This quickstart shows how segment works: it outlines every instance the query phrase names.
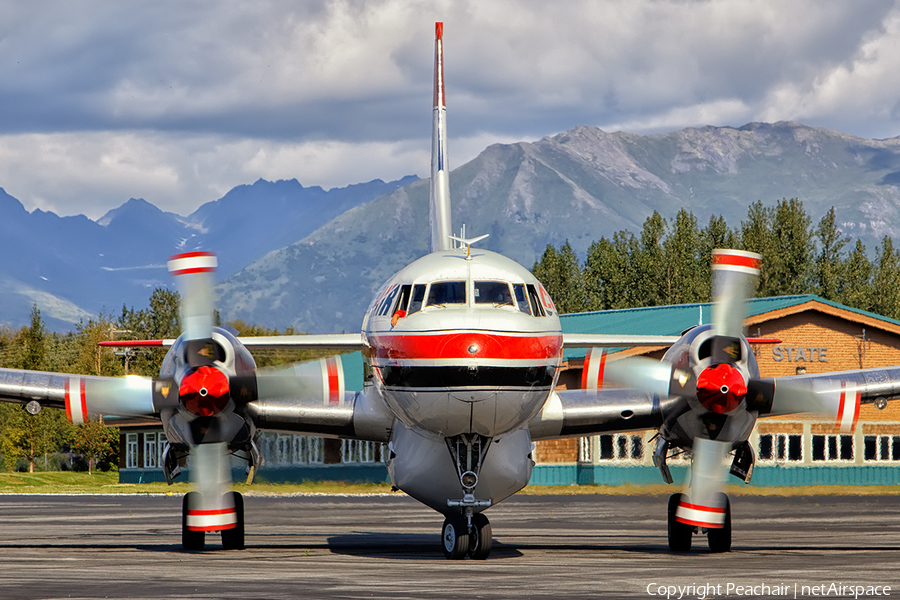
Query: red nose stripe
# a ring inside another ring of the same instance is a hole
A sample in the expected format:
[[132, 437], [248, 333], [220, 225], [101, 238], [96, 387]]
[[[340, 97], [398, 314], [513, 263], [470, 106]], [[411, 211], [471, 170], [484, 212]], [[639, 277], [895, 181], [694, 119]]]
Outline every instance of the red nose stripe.
[[377, 358], [402, 359], [541, 359], [556, 358], [559, 354], [562, 344], [561, 335], [513, 336], [475, 332], [461, 332], [448, 334], [396, 335], [370, 336], [370, 340]]

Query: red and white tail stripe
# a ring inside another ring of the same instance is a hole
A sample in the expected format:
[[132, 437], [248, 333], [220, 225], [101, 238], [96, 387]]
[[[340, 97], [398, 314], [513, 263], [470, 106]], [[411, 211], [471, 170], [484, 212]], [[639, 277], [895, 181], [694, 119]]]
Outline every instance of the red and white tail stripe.
[[601, 348], [589, 348], [586, 354], [582, 374], [582, 389], [597, 390], [603, 388], [603, 383], [607, 353]]
[[842, 381], [841, 388], [839, 406], [837, 415], [836, 426], [841, 432], [851, 432], [855, 430], [856, 424], [858, 419], [860, 406], [860, 394], [859, 390], [854, 388], [846, 389], [846, 384]]
[[751, 252], [736, 250], [728, 250], [714, 249], [712, 252], [712, 270], [727, 270], [740, 272], [758, 276], [760, 271], [761, 259], [761, 255]]
[[215, 254], [211, 252], [190, 252], [171, 256], [167, 264], [170, 275], [176, 276], [197, 273], [210, 273], [215, 272], [217, 265], [217, 259]]
[[725, 507], [711, 507], [683, 502], [681, 502], [676, 511], [676, 521], [695, 526], [708, 528], [720, 528], [724, 527], [725, 519]]
[[73, 424], [82, 424], [89, 421], [86, 401], [85, 382], [84, 378], [74, 377], [66, 378], [64, 394], [65, 405], [67, 420]]
[[237, 513], [235, 507], [210, 510], [188, 510], [186, 524], [188, 529], [194, 531], [218, 531], [232, 529], [237, 526]]

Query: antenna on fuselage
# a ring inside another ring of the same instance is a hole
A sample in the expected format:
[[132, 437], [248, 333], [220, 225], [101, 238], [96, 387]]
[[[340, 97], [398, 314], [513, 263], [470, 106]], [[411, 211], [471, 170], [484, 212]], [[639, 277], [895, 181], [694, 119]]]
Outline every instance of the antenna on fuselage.
[[430, 196], [431, 251], [433, 252], [452, 249], [449, 185], [449, 169], [447, 161], [446, 112], [444, 85], [442, 41], [443, 22], [437, 22], [435, 29], [434, 101], [433, 114], [433, 135]]
[[454, 236], [450, 236], [450, 239], [456, 241], [460, 244], [460, 247], [465, 247], [467, 251], [466, 259], [470, 261], [471, 255], [471, 245], [485, 238], [489, 237], [489, 234], [484, 234], [474, 238], [468, 239]]

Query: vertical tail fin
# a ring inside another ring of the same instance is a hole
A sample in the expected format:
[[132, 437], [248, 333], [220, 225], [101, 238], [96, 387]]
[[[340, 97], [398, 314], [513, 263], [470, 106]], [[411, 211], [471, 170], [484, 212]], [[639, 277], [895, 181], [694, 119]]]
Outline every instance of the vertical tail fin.
[[431, 251], [447, 250], [451, 248], [451, 230], [449, 184], [449, 170], [447, 160], [446, 121], [446, 109], [444, 91], [443, 56], [442, 41], [443, 23], [437, 21], [435, 35], [434, 97], [433, 120], [433, 135], [430, 204]]

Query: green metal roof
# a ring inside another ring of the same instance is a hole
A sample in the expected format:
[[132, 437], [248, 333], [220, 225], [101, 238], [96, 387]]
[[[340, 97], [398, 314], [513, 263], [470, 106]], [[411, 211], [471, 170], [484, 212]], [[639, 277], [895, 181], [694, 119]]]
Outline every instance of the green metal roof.
[[[692, 327], [711, 322], [712, 303], [693, 303], [691, 304], [611, 310], [569, 314], [560, 316], [563, 333], [596, 334], [648, 335], [678, 335]], [[826, 300], [816, 295], [810, 294], [752, 299], [748, 301], [747, 317], [750, 317], [815, 301], [827, 305], [899, 326], [900, 321]], [[572, 349], [565, 352], [564, 359], [583, 357], [587, 351], [583, 349]]]

